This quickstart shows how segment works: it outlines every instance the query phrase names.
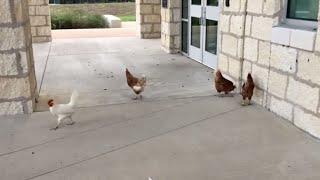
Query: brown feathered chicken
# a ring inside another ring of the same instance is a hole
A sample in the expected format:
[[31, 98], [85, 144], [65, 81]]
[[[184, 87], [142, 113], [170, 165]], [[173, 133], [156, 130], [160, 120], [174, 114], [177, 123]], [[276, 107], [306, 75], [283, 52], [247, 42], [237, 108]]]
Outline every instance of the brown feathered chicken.
[[144, 74], [142, 77], [143, 78], [138, 78], [133, 76], [129, 71], [130, 70], [126, 69], [126, 73], [127, 83], [129, 87], [133, 90], [136, 95], [137, 96], [133, 99], [138, 99], [138, 96], [140, 96], [140, 100], [142, 98], [142, 94], [141, 93], [143, 92], [146, 85], [146, 78]]
[[223, 77], [223, 76], [220, 70], [217, 70], [215, 78], [215, 86], [218, 93], [225, 92], [223, 93], [227, 94], [235, 89], [236, 87], [231, 81]]
[[[243, 84], [242, 89], [242, 94], [241, 92], [243, 99], [242, 105], [249, 105], [251, 104], [251, 98], [252, 98], [255, 85], [252, 77], [250, 73], [247, 76], [247, 81]], [[248, 103], [246, 104], [246, 99], [248, 99]]]

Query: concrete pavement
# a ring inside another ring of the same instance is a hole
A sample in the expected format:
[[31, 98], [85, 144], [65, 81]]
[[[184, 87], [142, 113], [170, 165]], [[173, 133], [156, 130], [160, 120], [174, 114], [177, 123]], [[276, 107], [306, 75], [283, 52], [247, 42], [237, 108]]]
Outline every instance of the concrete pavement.
[[144, 94], [146, 100], [173, 97], [178, 97], [210, 95], [214, 94], [212, 78], [213, 77], [212, 70], [201, 65], [194, 61], [179, 54], [173, 55], [168, 54], [162, 51], [159, 40], [142, 40], [136, 37], [115, 37], [111, 38], [91, 38], [69, 39], [56, 39], [51, 43], [35, 44], [34, 48], [36, 71], [40, 93], [40, 102], [37, 108], [38, 111], [48, 110], [46, 103], [49, 98], [53, 98], [61, 102], [67, 102], [73, 89], [77, 89], [80, 93], [81, 98], [79, 104], [82, 107], [86, 107], [130, 102], [133, 95], [132, 90], [126, 85], [125, 70], [127, 66], [136, 76], [146, 75], [148, 85]]
[[320, 157], [320, 146], [319, 142], [285, 121], [259, 107], [253, 106], [242, 108], [236, 98], [221, 98], [214, 96], [184, 98], [145, 102], [136, 102], [79, 109], [74, 118], [78, 122], [72, 126], [65, 126], [55, 132], [48, 129], [56, 124], [48, 112], [35, 113], [28, 117], [24, 116], [1, 119], [0, 162], [0, 174], [2, 179], [19, 180], [35, 179], [44, 180], [73, 180], [104, 179], [141, 180], [151, 176], [155, 180], [159, 179], [192, 180], [226, 179], [239, 180], [255, 179], [264, 180], [286, 180], [319, 179]]
[[[159, 40], [141, 40], [133, 37], [129, 38], [64, 39], [56, 40], [51, 43], [35, 45], [36, 65], [40, 94], [39, 112], [29, 115], [6, 117], [0, 117], [0, 179], [14, 180], [146, 180], [151, 177], [155, 180], [258, 180], [318, 180], [320, 176], [320, 142], [298, 129], [288, 122], [257, 106], [241, 107], [239, 96], [222, 98], [215, 96], [212, 85], [212, 71], [205, 67], [183, 56], [165, 54], [159, 49]], [[57, 123], [45, 106], [46, 99], [53, 97], [62, 102], [68, 101], [69, 93], [75, 88], [81, 92], [75, 119], [77, 123], [72, 126], [65, 125], [56, 131], [48, 130]], [[148, 85], [143, 101], [131, 101], [132, 91], [127, 87], [123, 73], [126, 66], [138, 74], [146, 74], [148, 78]]]

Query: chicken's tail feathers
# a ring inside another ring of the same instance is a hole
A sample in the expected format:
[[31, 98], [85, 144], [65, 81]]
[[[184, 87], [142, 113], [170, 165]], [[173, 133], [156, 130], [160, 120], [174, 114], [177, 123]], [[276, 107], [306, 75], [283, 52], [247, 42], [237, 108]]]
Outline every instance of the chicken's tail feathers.
[[73, 106], [75, 106], [77, 100], [79, 96], [79, 94], [77, 90], [75, 90], [71, 93], [73, 94], [71, 95], [69, 104]]

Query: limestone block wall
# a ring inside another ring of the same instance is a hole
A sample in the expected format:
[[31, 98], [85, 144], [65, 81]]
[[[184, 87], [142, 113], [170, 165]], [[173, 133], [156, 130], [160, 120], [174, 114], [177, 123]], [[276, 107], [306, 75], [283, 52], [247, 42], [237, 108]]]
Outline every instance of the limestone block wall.
[[2, 0], [0, 3], [0, 10], [1, 14], [0, 19], [0, 115], [20, 114], [32, 112], [36, 93], [36, 85], [32, 47], [30, 27], [28, 15], [28, 5], [26, 0]]
[[162, 49], [169, 53], [176, 53], [180, 52], [181, 46], [181, 12], [182, 2], [177, 0], [168, 0], [168, 7], [166, 8], [161, 8], [161, 39]]
[[[320, 47], [320, 36], [317, 32], [315, 43], [311, 49], [299, 47], [291, 45], [284, 45], [280, 43], [275, 43], [272, 31], [273, 27], [280, 25], [282, 21], [282, 15], [286, 9], [282, 0], [247, 0], [247, 8], [244, 0], [233, 0], [229, 9], [224, 6], [220, 19], [220, 31], [222, 35], [221, 49], [219, 57], [219, 68], [234, 79], [244, 80], [248, 72], [252, 73], [257, 87], [254, 93], [254, 102], [266, 108], [287, 120], [314, 136], [320, 138]], [[241, 35], [239, 29], [243, 29], [242, 14], [246, 14], [245, 23], [245, 32]], [[243, 53], [241, 55], [241, 50], [244, 46]], [[292, 34], [290, 39], [294, 38], [294, 34]], [[238, 77], [239, 68], [241, 73]], [[318, 33], [320, 27], [318, 24]], [[243, 47], [240, 46], [243, 41]]]
[[228, 7], [225, 6], [225, 0], [220, 0], [219, 2], [221, 6], [221, 12], [219, 20], [219, 35], [220, 37], [218, 43], [219, 43], [218, 48], [218, 68], [232, 80], [237, 84], [238, 92], [241, 82], [241, 76], [244, 48], [243, 50], [244, 39], [244, 35], [245, 15], [245, 10], [246, 2], [243, 0], [234, 0], [230, 1], [230, 6]]
[[138, 31], [140, 38], [145, 39], [151, 39], [160, 38], [161, 36], [161, 5], [160, 7], [161, 0], [136, 0], [136, 14], [138, 27]]
[[47, 42], [51, 41], [51, 22], [50, 13], [49, 0], [28, 0], [31, 29], [32, 36], [33, 38], [33, 42]]

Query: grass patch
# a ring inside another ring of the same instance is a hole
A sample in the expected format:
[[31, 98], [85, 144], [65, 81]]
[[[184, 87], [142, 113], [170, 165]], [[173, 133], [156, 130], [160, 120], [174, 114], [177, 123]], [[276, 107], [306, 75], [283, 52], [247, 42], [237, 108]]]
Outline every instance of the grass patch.
[[136, 16], [134, 15], [129, 15], [125, 16], [122, 16], [118, 17], [124, 22], [131, 21], [136, 21]]
[[101, 15], [91, 14], [83, 12], [85, 11], [77, 10], [71, 10], [67, 11], [57, 11], [51, 15], [51, 19], [52, 29], [74, 29], [95, 28], [102, 28], [106, 27], [106, 25], [105, 21]]

